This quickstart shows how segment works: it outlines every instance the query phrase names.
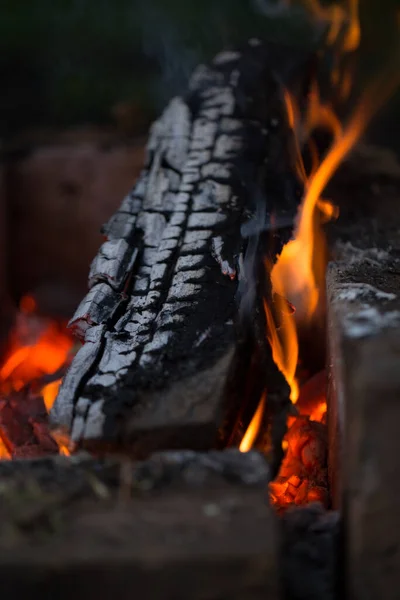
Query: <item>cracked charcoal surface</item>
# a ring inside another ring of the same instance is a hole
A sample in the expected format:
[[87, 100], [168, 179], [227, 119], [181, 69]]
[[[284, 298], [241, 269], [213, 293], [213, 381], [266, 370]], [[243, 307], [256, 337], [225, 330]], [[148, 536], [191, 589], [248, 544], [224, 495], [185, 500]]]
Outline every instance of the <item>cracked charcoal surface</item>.
[[[246, 242], [241, 236], [241, 227], [254, 215], [256, 198], [262, 195], [266, 203], [266, 220], [274, 212], [276, 217], [291, 221], [296, 212], [300, 187], [294, 173], [291, 133], [287, 123], [280, 85], [272, 74], [266, 48], [249, 45], [243, 52], [198, 68], [192, 76], [186, 97], [173, 99], [160, 118], [152, 126], [148, 143], [146, 166], [132, 191], [123, 201], [120, 209], [103, 228], [106, 239], [93, 262], [89, 274], [89, 291], [71, 321], [72, 331], [85, 342], [64, 380], [51, 414], [52, 423], [70, 430], [74, 442], [103, 439], [120, 443], [126, 433], [127, 416], [137, 418], [148, 427], [160, 427], [147, 413], [146, 396], [154, 390], [169, 388], [173, 383], [215, 365], [228, 351], [234, 340], [233, 322], [237, 312], [238, 259]], [[221, 418], [223, 393], [220, 385], [213, 401], [213, 428]], [[187, 402], [182, 428], [198, 402], [193, 391]], [[204, 423], [199, 416], [199, 428], [210, 428], [211, 422]], [[142, 434], [130, 428], [130, 435], [138, 438]], [[83, 400], [86, 407], [84, 413], [77, 408]], [[176, 436], [167, 443], [180, 445]]]

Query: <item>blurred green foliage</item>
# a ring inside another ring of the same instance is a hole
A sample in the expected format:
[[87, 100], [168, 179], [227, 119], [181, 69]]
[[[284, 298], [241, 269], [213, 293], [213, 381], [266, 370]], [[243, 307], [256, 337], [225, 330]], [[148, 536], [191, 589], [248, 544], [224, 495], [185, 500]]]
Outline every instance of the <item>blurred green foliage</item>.
[[[231, 47], [253, 36], [300, 45], [312, 43], [317, 33], [314, 25], [303, 11], [274, 12], [278, 1], [269, 0], [203, 0], [195, 3], [191, 0], [2, 0], [0, 10], [0, 136], [9, 136], [22, 129], [35, 126], [63, 126], [82, 123], [103, 123], [110, 120], [112, 107], [119, 101], [135, 103], [146, 119], [158, 111], [170, 96], [180, 91], [194, 66], [223, 48]], [[362, 6], [363, 52], [362, 66], [369, 71], [388, 59], [389, 49], [398, 35], [394, 15], [399, 0], [359, 0]], [[262, 6], [272, 7], [270, 16], [262, 12]]]

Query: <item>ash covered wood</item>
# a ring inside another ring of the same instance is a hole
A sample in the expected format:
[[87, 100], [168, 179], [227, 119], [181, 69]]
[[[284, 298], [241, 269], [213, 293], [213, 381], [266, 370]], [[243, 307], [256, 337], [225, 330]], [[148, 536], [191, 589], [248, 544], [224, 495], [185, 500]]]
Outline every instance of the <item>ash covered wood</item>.
[[342, 588], [339, 594], [357, 598], [397, 598], [400, 561], [398, 534], [399, 528], [398, 507], [399, 437], [398, 433], [400, 381], [399, 377], [400, 273], [399, 253], [400, 243], [400, 215], [398, 208], [400, 193], [400, 166], [391, 154], [376, 148], [362, 147], [341, 170], [332, 186], [331, 197], [342, 206], [341, 220], [330, 230], [336, 241], [333, 254], [335, 259], [327, 271], [327, 284], [329, 343], [330, 393], [328, 399], [329, 461], [332, 499], [334, 506], [344, 511], [343, 565], [346, 589]]
[[[271, 219], [288, 230], [272, 239], [276, 250], [287, 239], [301, 191], [294, 164], [293, 141], [286, 114], [281, 84], [272, 73], [269, 51], [257, 42], [250, 42], [243, 52], [220, 54], [210, 66], [200, 66], [191, 79], [186, 97], [174, 99], [150, 131], [146, 166], [134, 188], [103, 230], [107, 238], [92, 264], [89, 278], [90, 290], [71, 321], [71, 327], [84, 342], [64, 380], [51, 415], [54, 423], [70, 430], [73, 441], [93, 449], [100, 442], [132, 448], [137, 456], [161, 447], [209, 448], [217, 443], [216, 429], [221, 425], [219, 443], [228, 444], [236, 417], [227, 408], [242, 404], [243, 385], [257, 346], [254, 375], [263, 379], [269, 370], [269, 396], [279, 409], [288, 404], [288, 388], [274, 364], [266, 339], [262, 307], [253, 299], [247, 306], [247, 322], [239, 334], [240, 345], [233, 358], [239, 279], [258, 277], [259, 263], [243, 272], [245, 246], [261, 244], [265, 250]], [[269, 277], [262, 276], [264, 288], [259, 298], [270, 295]], [[243, 427], [253, 415], [251, 411], [241, 419]]]
[[354, 598], [363, 598], [368, 594], [372, 597], [397, 598], [398, 572], [400, 566], [398, 501], [400, 490], [398, 474], [400, 468], [398, 424], [400, 417], [399, 403], [400, 387], [399, 365], [400, 345], [400, 262], [377, 248], [354, 253], [353, 262], [332, 264], [328, 274], [328, 287], [330, 315], [332, 376], [336, 382], [336, 394], [331, 396], [330, 422], [332, 444], [330, 464], [335, 502], [345, 510], [347, 584]]

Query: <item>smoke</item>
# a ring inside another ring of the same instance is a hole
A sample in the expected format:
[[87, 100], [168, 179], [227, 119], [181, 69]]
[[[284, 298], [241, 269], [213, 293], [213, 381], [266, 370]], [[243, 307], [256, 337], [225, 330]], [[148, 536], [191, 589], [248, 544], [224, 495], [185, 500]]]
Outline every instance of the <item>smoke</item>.
[[266, 201], [264, 195], [260, 190], [256, 190], [253, 195], [253, 200], [255, 204], [255, 210], [252, 218], [243, 225], [241, 232], [243, 239], [247, 240], [246, 248], [240, 258], [239, 273], [239, 282], [237, 295], [239, 303], [239, 318], [243, 324], [247, 319], [251, 322], [258, 292], [259, 273], [260, 263], [260, 239], [265, 231], [267, 214], [266, 211]]
[[204, 58], [203, 53], [200, 48], [199, 40], [191, 41], [190, 45], [184, 38], [186, 33], [175, 16], [159, 6], [143, 0], [140, 4], [138, 18], [140, 23], [142, 39], [142, 51], [145, 57], [155, 62], [159, 72], [159, 76], [155, 78], [152, 91], [154, 96], [155, 107], [159, 110], [163, 108], [170, 98], [183, 93], [186, 87], [189, 78], [195, 68]]

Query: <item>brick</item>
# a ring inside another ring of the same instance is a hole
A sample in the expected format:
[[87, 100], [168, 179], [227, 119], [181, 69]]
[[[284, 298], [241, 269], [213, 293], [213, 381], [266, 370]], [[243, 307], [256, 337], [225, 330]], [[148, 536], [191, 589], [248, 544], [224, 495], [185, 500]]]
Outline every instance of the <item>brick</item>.
[[83, 599], [90, 597], [127, 599], [139, 597], [161, 600], [172, 598], [176, 600], [227, 599], [278, 600], [279, 592], [277, 517], [267, 504], [266, 489], [269, 473], [267, 464], [259, 453], [242, 454], [236, 450], [200, 454], [188, 451], [160, 453], [141, 463], [109, 461], [105, 463], [88, 458], [60, 459], [1, 464], [2, 496], [0, 534], [0, 577], [3, 589], [17, 594], [29, 591], [31, 596]]

